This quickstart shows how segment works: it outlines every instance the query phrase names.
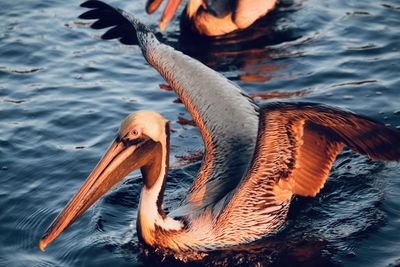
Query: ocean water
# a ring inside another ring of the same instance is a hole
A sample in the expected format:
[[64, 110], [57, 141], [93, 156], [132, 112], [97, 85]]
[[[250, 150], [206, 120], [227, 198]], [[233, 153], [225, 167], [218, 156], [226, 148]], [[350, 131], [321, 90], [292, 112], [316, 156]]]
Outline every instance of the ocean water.
[[[185, 265], [168, 258], [164, 259], [143, 250], [138, 240], [135, 227], [141, 180], [138, 171], [131, 174], [100, 200], [42, 253], [36, 244], [47, 227], [81, 185], [114, 137], [122, 119], [134, 110], [154, 109], [172, 121], [171, 152], [172, 169], [169, 175], [165, 199], [167, 208], [179, 202], [192, 182], [200, 164], [197, 156], [202, 149], [202, 142], [198, 130], [190, 122], [191, 117], [173, 92], [159, 89], [165, 82], [145, 61], [138, 47], [122, 45], [115, 41], [103, 41], [98, 38], [102, 32], [90, 29], [86, 21], [76, 19], [83, 11], [78, 1], [34, 0], [11, 1], [2, 0], [0, 12], [0, 266], [100, 266]], [[275, 11], [246, 32], [214, 40], [196, 38], [180, 30], [178, 17], [159, 37], [172, 46], [198, 59], [237, 83], [259, 103], [278, 100], [310, 101], [339, 106], [371, 117], [393, 127], [400, 128], [400, 3], [396, 1], [293, 0], [281, 2]], [[276, 236], [264, 239], [251, 245], [213, 252], [197, 265], [219, 266], [400, 266], [400, 164], [375, 162], [346, 150], [338, 158], [324, 188], [316, 198], [296, 198], [292, 204], [285, 228]], [[160, 13], [150, 16], [144, 13], [145, 1], [128, 1], [116, 0], [111, 3], [135, 14], [155, 29]]]

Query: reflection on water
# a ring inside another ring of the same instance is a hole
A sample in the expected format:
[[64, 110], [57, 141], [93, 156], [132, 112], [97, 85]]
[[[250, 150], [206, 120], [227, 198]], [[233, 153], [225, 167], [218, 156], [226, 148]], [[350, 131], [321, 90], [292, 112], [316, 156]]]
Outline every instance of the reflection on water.
[[[209, 253], [207, 256], [202, 257], [201, 261], [190, 262], [190, 266], [290, 266], [294, 265], [299, 266], [334, 266], [329, 256], [329, 252], [327, 246], [327, 242], [310, 238], [310, 240], [295, 240], [283, 241], [281, 236], [273, 237], [244, 246], [237, 246], [224, 250], [220, 250]], [[145, 259], [145, 264], [152, 265], [156, 265], [160, 262], [167, 266], [183, 266], [188, 264], [177, 260], [172, 256], [162, 256], [153, 252], [148, 252], [147, 257]]]
[[[79, 3], [25, 0], [3, 2], [0, 11], [3, 25], [0, 29], [0, 221], [0, 266], [75, 266], [178, 265], [171, 257], [162, 257], [141, 247], [137, 239], [135, 224], [141, 181], [139, 172], [132, 174], [102, 199], [42, 253], [37, 249], [37, 242], [45, 229], [80, 186], [114, 136], [121, 120], [130, 112], [142, 109], [156, 109], [172, 122], [171, 147], [171, 166], [165, 199], [166, 210], [176, 207], [184, 196], [199, 168], [203, 147], [198, 131], [184, 107], [156, 72], [149, 67], [137, 47], [124, 47], [115, 42], [100, 41], [98, 32], [90, 30], [86, 24], [75, 18], [82, 12]], [[277, 9], [250, 29], [221, 38], [208, 39], [196, 38], [181, 29], [177, 18], [160, 37], [176, 48], [200, 60], [237, 83], [259, 103], [278, 100], [291, 101], [314, 101], [343, 107], [372, 117], [394, 127], [400, 127], [399, 80], [400, 63], [399, 4], [395, 1], [282, 1]], [[214, 252], [204, 258], [198, 265], [287, 266], [396, 266], [399, 262], [400, 177], [398, 163], [376, 163], [345, 150], [340, 156], [324, 189], [316, 198], [296, 198], [291, 207], [288, 220], [281, 232], [252, 244]], [[144, 2], [116, 0], [114, 4], [135, 14], [155, 28], [159, 14], [151, 17], [144, 14]]]

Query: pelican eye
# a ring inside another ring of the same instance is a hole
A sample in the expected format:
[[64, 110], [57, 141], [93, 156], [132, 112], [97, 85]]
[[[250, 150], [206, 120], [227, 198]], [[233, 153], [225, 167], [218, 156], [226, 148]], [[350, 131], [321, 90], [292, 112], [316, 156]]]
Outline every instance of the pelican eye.
[[131, 135], [137, 136], [139, 133], [139, 131], [135, 129], [134, 130], [133, 129], [131, 133], [133, 134]]

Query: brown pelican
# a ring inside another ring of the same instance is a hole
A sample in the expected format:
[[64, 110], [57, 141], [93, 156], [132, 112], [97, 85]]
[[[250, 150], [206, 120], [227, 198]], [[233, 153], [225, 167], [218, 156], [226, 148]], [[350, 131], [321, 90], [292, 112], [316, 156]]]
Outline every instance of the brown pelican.
[[91, 9], [80, 17], [84, 19], [96, 19], [91, 28], [111, 28], [103, 35], [103, 39], [118, 39], [124, 44], [139, 44], [145, 58], [164, 78], [186, 106], [200, 130], [205, 146], [205, 152], [201, 168], [181, 206], [167, 214], [163, 209], [163, 198], [169, 162], [169, 122], [155, 111], [141, 111], [132, 113], [122, 123], [116, 138], [81, 188], [50, 226], [38, 244], [42, 250], [114, 185], [135, 169], [140, 169], [143, 177], [143, 183], [138, 211], [137, 227], [138, 235], [144, 244], [166, 251], [181, 253], [204, 251], [250, 242], [277, 231], [284, 222], [293, 195], [315, 196], [324, 185], [336, 156], [346, 146], [355, 151], [377, 160], [400, 160], [400, 133], [368, 118], [340, 109], [312, 103], [272, 103], [260, 108], [237, 86], [205, 65], [158, 41], [152, 31], [133, 16], [99, 1], [86, 1], [82, 6]]
[[[195, 32], [202, 35], [211, 36], [216, 36], [226, 34], [238, 30], [247, 28], [260, 18], [264, 16], [274, 8], [279, 0], [240, 0], [236, 1], [220, 0], [189, 0], [186, 7], [183, 22], [188, 25]], [[164, 29], [173, 17], [182, 0], [168, 0], [159, 24], [161, 30]], [[160, 5], [163, 0], [147, 0], [146, 9], [147, 13], [152, 14]]]

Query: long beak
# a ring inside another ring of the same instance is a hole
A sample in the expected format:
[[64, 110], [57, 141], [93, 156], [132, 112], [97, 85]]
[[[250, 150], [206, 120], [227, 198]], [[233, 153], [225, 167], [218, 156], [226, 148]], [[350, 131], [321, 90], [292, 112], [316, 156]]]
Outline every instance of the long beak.
[[149, 153], [154, 142], [148, 141], [139, 146], [133, 145], [126, 147], [122, 141], [114, 141], [80, 189], [64, 209], [52, 223], [46, 231], [39, 243], [39, 247], [43, 252], [49, 243], [50, 243], [103, 195], [132, 171], [141, 167], [147, 162]]
[[155, 12], [161, 4], [163, 0], [148, 0], [146, 3], [146, 12], [149, 14], [151, 14]]
[[173, 17], [175, 13], [181, 2], [181, 0], [168, 0], [167, 4], [162, 14], [159, 26], [161, 30], [165, 29], [165, 28]]

